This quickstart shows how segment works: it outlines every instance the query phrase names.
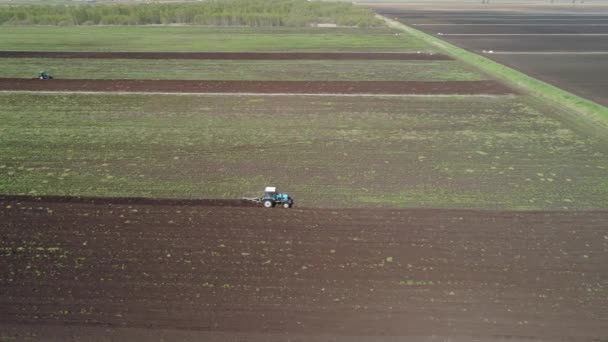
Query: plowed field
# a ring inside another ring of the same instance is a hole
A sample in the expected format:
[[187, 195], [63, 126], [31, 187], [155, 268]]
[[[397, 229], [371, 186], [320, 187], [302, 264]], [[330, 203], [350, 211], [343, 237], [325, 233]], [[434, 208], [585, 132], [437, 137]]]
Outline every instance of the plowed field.
[[480, 94], [499, 95], [516, 93], [514, 90], [496, 81], [489, 80], [473, 81], [251, 81], [247, 80], [235, 81], [139, 80], [55, 80], [43, 81], [36, 79], [0, 78], [0, 90], [57, 91], [149, 92], [192, 93], [275, 93], [298, 94], [306, 93], [315, 94], [459, 94]]
[[603, 105], [608, 106], [608, 86], [605, 75], [608, 71], [608, 6], [601, 2], [587, 3], [583, 6], [563, 6], [557, 2], [546, 3], [518, 2], [495, 4], [491, 6], [479, 6], [475, 4], [455, 4], [449, 2], [426, 4], [420, 3], [413, 4], [367, 3], [382, 14], [471, 51], [523, 72], [531, 76]]
[[4, 270], [0, 276], [0, 336], [6, 339], [83, 340], [144, 340], [163, 338], [169, 340], [265, 341], [294, 340], [368, 341], [425, 340], [435, 341], [510, 340], [597, 341], [608, 336], [608, 269], [605, 264], [608, 248], [608, 238], [605, 228], [608, 212], [495, 212], [448, 210], [377, 210], [269, 209], [166, 202], [142, 203], [38, 200], [23, 198], [0, 198], [0, 267]]

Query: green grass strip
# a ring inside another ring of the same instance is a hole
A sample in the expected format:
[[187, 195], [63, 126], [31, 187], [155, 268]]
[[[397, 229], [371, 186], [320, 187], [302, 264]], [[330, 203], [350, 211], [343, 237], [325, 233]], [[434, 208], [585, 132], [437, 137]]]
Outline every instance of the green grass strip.
[[475, 69], [459, 61], [395, 61], [379, 60], [367, 61], [333, 60], [289, 60], [285, 61], [227, 60], [179, 60], [163, 59], [159, 60], [121, 59], [56, 59], [34, 58], [8, 58], [1, 60], [0, 77], [31, 78], [37, 76], [38, 71], [45, 70], [59, 79], [118, 79], [215, 80], [285, 80], [290, 81], [311, 80], [315, 81], [338, 80], [344, 81], [379, 80], [452, 81], [467, 81], [487, 79], [487, 76]]
[[532, 95], [562, 107], [576, 112], [585, 118], [608, 129], [608, 108], [601, 105], [568, 92], [484, 57], [468, 51], [435, 37], [388, 18], [380, 16], [390, 27], [402, 30], [406, 32], [413, 37], [418, 38], [441, 50], [445, 53], [465, 63], [476, 66], [482, 71], [512, 86]]
[[251, 52], [262, 51], [336, 51], [345, 52], [350, 51], [397, 52], [434, 51], [428, 43], [405, 34], [396, 35], [395, 30], [377, 29], [341, 28], [336, 30], [329, 28], [304, 28], [300, 29], [288, 28], [263, 28], [180, 26], [71, 26], [67, 27], [51, 26], [3, 26], [0, 30], [0, 51], [141, 51], [164, 52], [245, 51]]

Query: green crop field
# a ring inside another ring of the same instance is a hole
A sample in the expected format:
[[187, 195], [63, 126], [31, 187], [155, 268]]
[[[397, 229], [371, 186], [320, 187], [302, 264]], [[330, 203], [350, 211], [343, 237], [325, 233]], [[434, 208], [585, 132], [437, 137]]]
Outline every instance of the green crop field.
[[7, 58], [1, 60], [0, 77], [30, 78], [37, 76], [37, 71], [44, 70], [58, 78], [67, 79], [152, 79], [213, 80], [381, 80], [414, 80], [418, 81], [443, 80], [477, 80], [488, 79], [484, 75], [456, 61], [355, 61], [333, 60], [312, 61], [308, 60], [267, 61], [215, 60], [156, 60], [112, 59], [56, 59], [34, 58]]
[[0, 102], [0, 194], [180, 197], [189, 198], [237, 198], [248, 193], [256, 194], [266, 184], [276, 184], [292, 194], [302, 206], [462, 207], [496, 209], [518, 209], [605, 208], [608, 204], [608, 194], [606, 146], [594, 138], [578, 132], [552, 114], [554, 110], [523, 97], [359, 97], [242, 96], [65, 95], [1, 94]]
[[432, 51], [436, 50], [422, 40], [412, 37], [405, 33], [390, 29], [336, 28], [244, 28], [240, 27], [212, 28], [207, 27], [127, 26], [84, 26], [73, 27], [7, 26], [0, 29], [0, 50], [9, 51], [193, 51], [392, 51]]
[[[500, 96], [427, 96], [405, 97], [146, 95], [25, 94], [2, 92], [0, 98], [0, 194], [134, 196], [182, 198], [234, 198], [257, 193], [264, 185], [275, 184], [294, 195], [299, 205], [341, 207], [429, 207], [503, 209], [585, 209], [604, 208], [608, 205], [607, 142], [568, 114], [526, 95]], [[443, 51], [440, 45], [430, 45], [425, 37], [389, 28], [332, 28], [160, 26], [4, 26], [0, 32], [0, 51], [244, 51], [361, 51], [380, 52]], [[0, 65], [0, 77], [33, 78], [39, 70], [47, 70], [59, 78], [137, 79], [294, 80], [479, 80], [491, 77], [463, 61], [253, 61], [3, 58]]]

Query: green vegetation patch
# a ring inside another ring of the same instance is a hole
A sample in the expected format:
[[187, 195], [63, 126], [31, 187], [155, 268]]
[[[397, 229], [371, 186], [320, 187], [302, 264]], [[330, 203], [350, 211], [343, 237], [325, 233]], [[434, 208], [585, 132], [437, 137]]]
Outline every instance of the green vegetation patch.
[[396, 52], [407, 51], [435, 51], [426, 42], [395, 30], [386, 29], [330, 28], [311, 28], [302, 30], [290, 28], [235, 28], [183, 27], [137, 26], [41, 27], [3, 27], [0, 31], [0, 50], [11, 51], [163, 51], [170, 52], [241, 51], [337, 51], [341, 52], [352, 51]]
[[418, 80], [422, 81], [441, 80], [476, 80], [487, 79], [481, 74], [465, 66], [459, 61], [353, 61], [331, 60], [316, 61], [300, 60], [274, 61], [182, 60], [144, 60], [122, 59], [64, 59], [14, 58], [16, 59], [1, 59], [0, 77], [31, 78], [37, 76], [38, 71], [44, 70], [60, 79], [171, 79], [194, 80], [368, 80]]
[[365, 27], [383, 25], [382, 21], [376, 18], [373, 11], [363, 7], [359, 7], [349, 2], [330, 2], [299, 0], [211, 0], [203, 2], [145, 3], [121, 4], [81, 4], [77, 6], [63, 6], [59, 5], [15, 7], [0, 7], [0, 24], [21, 25], [128, 25], [175, 24], [269, 26], [308, 26], [316, 24], [328, 24]]
[[301, 206], [355, 207], [360, 206], [519, 209], [605, 208], [608, 204], [608, 189], [605, 178], [608, 167], [607, 147], [593, 138], [581, 134], [552, 114], [555, 109], [545, 108], [531, 99], [518, 97], [360, 97], [235, 96], [50, 95], [0, 94], [0, 194], [179, 197], [186, 198], [237, 198], [249, 194], [257, 194], [264, 185], [274, 184], [292, 194]]

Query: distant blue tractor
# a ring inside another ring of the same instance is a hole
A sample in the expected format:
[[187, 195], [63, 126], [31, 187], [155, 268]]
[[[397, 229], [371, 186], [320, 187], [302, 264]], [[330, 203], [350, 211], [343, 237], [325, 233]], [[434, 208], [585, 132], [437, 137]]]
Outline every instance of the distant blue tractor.
[[283, 206], [285, 208], [291, 208], [294, 203], [293, 199], [287, 194], [277, 192], [276, 187], [266, 187], [264, 191], [263, 196], [255, 198], [251, 198], [243, 197], [243, 200], [251, 201], [262, 204], [264, 207], [269, 208], [275, 207], [277, 205]]
[[44, 80], [48, 80], [53, 79], [53, 76], [49, 74], [45, 71], [41, 71], [39, 74], [38, 79]]

